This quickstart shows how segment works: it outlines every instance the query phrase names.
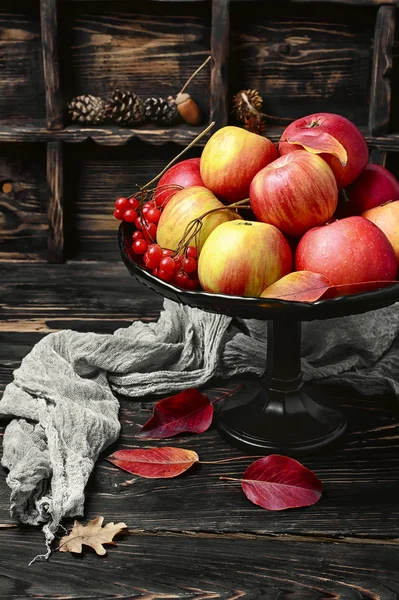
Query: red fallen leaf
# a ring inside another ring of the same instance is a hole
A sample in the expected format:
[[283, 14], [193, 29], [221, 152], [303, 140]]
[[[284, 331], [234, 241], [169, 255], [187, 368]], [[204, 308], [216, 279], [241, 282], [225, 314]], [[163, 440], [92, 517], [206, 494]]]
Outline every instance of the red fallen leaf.
[[210, 427], [212, 420], [214, 410], [209, 398], [194, 388], [190, 388], [174, 396], [168, 397], [158, 402], [154, 407], [153, 414], [140, 430], [136, 436], [147, 439], [161, 439], [170, 437], [183, 432], [198, 433], [203, 433]]
[[[292, 458], [278, 455], [270, 455], [254, 462], [246, 470], [241, 481], [242, 488], [247, 498], [252, 502], [268, 510], [276, 511], [313, 505], [320, 499], [322, 491], [322, 483], [314, 473]], [[223, 477], [221, 479], [231, 479]]]
[[195, 463], [199, 461], [199, 455], [194, 451], [172, 447], [161, 447], [160, 448], [121, 450], [116, 452], [107, 458], [111, 463], [130, 473], [146, 478], [170, 478], [175, 477], [186, 471]]
[[322, 299], [327, 299], [354, 294], [373, 291], [385, 288], [394, 285], [398, 285], [399, 282], [395, 280], [384, 280], [386, 281], [381, 281], [361, 282], [349, 284], [332, 285], [331, 287], [327, 289]]
[[326, 153], [336, 156], [340, 161], [343, 167], [345, 167], [348, 159], [346, 150], [342, 144], [333, 136], [325, 132], [320, 132], [317, 127], [314, 129], [308, 129], [303, 131], [299, 131], [292, 135], [286, 141], [290, 144], [300, 145], [309, 152], [316, 154]]
[[331, 283], [325, 276], [308, 271], [297, 271], [289, 274], [283, 277], [264, 290], [261, 295], [262, 298], [273, 298], [292, 301], [307, 302], [312, 302], [320, 299], [330, 287]]

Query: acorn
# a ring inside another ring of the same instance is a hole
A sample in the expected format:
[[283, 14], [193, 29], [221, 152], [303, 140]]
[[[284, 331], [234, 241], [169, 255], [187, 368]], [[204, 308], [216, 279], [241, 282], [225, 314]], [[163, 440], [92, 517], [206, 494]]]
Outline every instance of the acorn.
[[191, 75], [175, 98], [174, 100], [181, 118], [187, 123], [191, 125], [200, 125], [202, 118], [202, 113], [200, 108], [198, 105], [185, 90], [194, 77], [202, 70], [211, 59], [211, 56], [208, 56], [201, 66]]
[[200, 125], [202, 118], [202, 113], [200, 108], [198, 105], [191, 97], [188, 93], [181, 93], [181, 92], [176, 95], [175, 102], [179, 113], [182, 119], [187, 123], [191, 125]]

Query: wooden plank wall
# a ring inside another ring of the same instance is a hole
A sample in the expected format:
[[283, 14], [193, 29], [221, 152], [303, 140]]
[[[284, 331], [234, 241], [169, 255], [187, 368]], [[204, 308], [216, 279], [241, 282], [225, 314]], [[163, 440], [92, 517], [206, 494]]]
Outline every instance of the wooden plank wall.
[[[396, 6], [377, 1], [347, 2], [266, 2], [244, 0], [154, 1], [128, 2], [122, 1], [1, 0], [0, 17], [0, 260], [28, 260], [58, 262], [65, 260], [119, 260], [115, 237], [116, 223], [112, 217], [113, 200], [154, 176], [197, 132], [183, 125], [160, 129], [150, 125], [133, 130], [108, 127], [87, 129], [69, 125], [65, 117], [65, 102], [79, 93], [107, 95], [114, 86], [129, 89], [143, 96], [165, 96], [176, 93], [196, 67], [212, 52], [212, 69], [206, 67], [191, 84], [190, 91], [204, 111], [207, 119], [215, 118], [219, 126], [228, 122], [231, 96], [241, 88], [257, 87], [264, 99], [265, 112], [269, 115], [267, 133], [275, 142], [288, 121], [316, 111], [338, 112], [353, 120], [363, 130], [372, 147], [371, 160], [386, 165], [399, 177], [399, 117], [395, 107], [399, 99], [399, 32], [394, 33]], [[178, 144], [164, 144], [173, 138]], [[201, 153], [198, 147], [190, 156]], [[97, 143], [83, 140], [93, 138]]]

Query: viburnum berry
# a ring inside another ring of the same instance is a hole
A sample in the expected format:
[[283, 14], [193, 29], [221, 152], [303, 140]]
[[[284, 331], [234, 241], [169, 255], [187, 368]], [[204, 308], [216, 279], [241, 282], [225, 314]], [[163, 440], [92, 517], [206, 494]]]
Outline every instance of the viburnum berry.
[[170, 256], [174, 254], [173, 250], [165, 248], [163, 248], [162, 251], [163, 256]]
[[146, 252], [144, 256], [144, 260], [147, 267], [151, 269], [154, 269], [158, 267], [162, 258], [162, 250], [158, 244], [152, 244], [148, 246], [148, 247]]
[[198, 288], [200, 284], [199, 279], [195, 277], [196, 278], [189, 278], [187, 284], [187, 289], [190, 290], [194, 290]]
[[133, 197], [133, 198], [128, 199], [129, 204], [129, 208], [134, 209], [132, 210], [136, 210], [139, 208], [140, 204], [139, 200], [137, 198]]
[[183, 271], [178, 271], [174, 276], [173, 281], [176, 285], [186, 290], [189, 280], [188, 274]]
[[141, 211], [142, 215], [146, 216], [149, 210], [151, 210], [155, 206], [153, 202], [149, 201], [145, 203], [144, 203]]
[[160, 260], [159, 266], [160, 270], [164, 271], [164, 272], [173, 274], [175, 270], [175, 261], [170, 256], [166, 256]]
[[129, 208], [131, 207], [128, 199], [124, 197], [119, 197], [115, 202], [115, 208], [123, 213], [124, 212]]
[[123, 212], [121, 210], [117, 209], [116, 209], [113, 214], [115, 218], [119, 220], [123, 220]]
[[143, 239], [138, 239], [133, 242], [132, 248], [135, 253], [140, 255], [144, 254], [147, 250], [148, 244], [147, 246], [147, 242]]
[[195, 272], [197, 269], [197, 263], [196, 259], [191, 257], [188, 257], [183, 259], [182, 263], [182, 267], [183, 269], [187, 274]]
[[135, 230], [132, 235], [133, 242], [134, 241], [138, 239], [143, 239], [143, 235], [142, 231], [138, 230]]
[[170, 282], [173, 278], [173, 271], [169, 272], [164, 271], [163, 269], [159, 268], [158, 273], [158, 277], [162, 280], [168, 282]]
[[180, 270], [182, 267], [183, 259], [183, 255], [173, 256], [175, 263], [175, 270]]
[[192, 258], [196, 259], [198, 254], [197, 251], [196, 247], [192, 246], [188, 246], [186, 250], [186, 255], [188, 258]]
[[143, 222], [142, 223], [141, 231], [143, 232], [143, 236], [145, 240], [149, 243], [155, 242], [157, 230], [157, 226], [153, 223]]
[[136, 210], [128, 208], [123, 214], [123, 220], [129, 223], [135, 223], [138, 217], [138, 214]]
[[161, 216], [161, 211], [157, 208], [154, 207], [149, 209], [146, 214], [146, 219], [152, 223], [157, 224], [158, 224], [159, 221]]
[[142, 221], [141, 217], [137, 217], [137, 218], [134, 223], [135, 226], [137, 230], [141, 230], [142, 228]]

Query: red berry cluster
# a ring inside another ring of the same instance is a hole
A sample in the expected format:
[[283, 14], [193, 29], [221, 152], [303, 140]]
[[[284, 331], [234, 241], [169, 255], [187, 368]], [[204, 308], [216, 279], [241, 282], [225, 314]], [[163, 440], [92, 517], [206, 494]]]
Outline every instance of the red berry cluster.
[[147, 267], [152, 270], [153, 274], [166, 282], [170, 282], [183, 289], [194, 290], [198, 287], [199, 283], [197, 271], [197, 252], [195, 246], [188, 246], [183, 254], [177, 255], [171, 250], [167, 249], [163, 249], [157, 244], [150, 244], [147, 249], [143, 257], [144, 263]]
[[161, 208], [155, 199], [148, 201], [141, 206], [139, 201], [135, 198], [118, 198], [115, 203], [114, 217], [132, 224], [135, 228], [132, 235], [132, 250], [134, 254], [142, 256], [145, 266], [152, 270], [153, 274], [166, 282], [170, 282], [183, 289], [193, 290], [197, 288], [199, 284], [197, 272], [197, 249], [193, 246], [188, 246], [183, 254], [177, 255], [171, 250], [161, 248], [156, 242], [157, 225], [161, 216]]

